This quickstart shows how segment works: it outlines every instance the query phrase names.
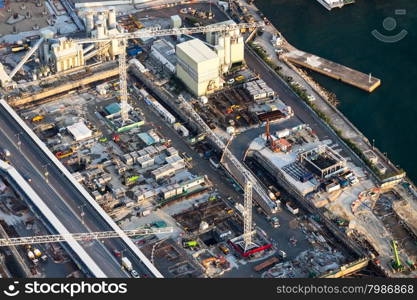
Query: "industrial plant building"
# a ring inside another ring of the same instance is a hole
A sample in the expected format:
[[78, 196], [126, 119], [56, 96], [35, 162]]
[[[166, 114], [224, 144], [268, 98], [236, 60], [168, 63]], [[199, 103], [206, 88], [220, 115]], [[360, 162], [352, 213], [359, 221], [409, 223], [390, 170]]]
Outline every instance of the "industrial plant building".
[[220, 87], [220, 71], [219, 58], [216, 53], [212, 50], [200, 40], [196, 39], [194, 39], [181, 43], [176, 46], [177, 61], [176, 72], [177, 77], [184, 83], [195, 96], [201, 96], [212, 92], [216, 89]]
[[[244, 42], [243, 38], [238, 29], [225, 34], [218, 32], [210, 32], [206, 33], [206, 41], [212, 45], [219, 58], [219, 62], [221, 67], [222, 73], [229, 71], [232, 65], [238, 63], [242, 63], [244, 60]], [[232, 25], [237, 24], [232, 20], [227, 21], [214, 24], [217, 25]]]
[[175, 73], [177, 60], [175, 53], [175, 46], [171, 43], [164, 39], [161, 39], [154, 41], [151, 47], [151, 56], [157, 60], [172, 73]]
[[51, 58], [55, 65], [56, 72], [60, 72], [65, 71], [72, 68], [82, 66], [84, 65], [84, 58], [82, 45], [75, 42], [64, 37], [58, 38], [58, 43], [52, 44], [51, 49]]

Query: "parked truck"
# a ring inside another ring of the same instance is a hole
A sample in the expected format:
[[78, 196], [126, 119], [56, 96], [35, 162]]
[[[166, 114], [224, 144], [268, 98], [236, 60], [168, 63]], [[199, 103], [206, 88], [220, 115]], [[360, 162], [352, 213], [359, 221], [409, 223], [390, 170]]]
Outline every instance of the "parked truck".
[[38, 122], [44, 119], [44, 116], [42, 115], [37, 115], [35, 116], [30, 120], [35, 123], [36, 122]]
[[127, 257], [123, 257], [122, 260], [122, 265], [128, 272], [129, 270], [129, 272], [133, 270], [133, 267], [131, 262]]
[[299, 213], [299, 208], [295, 206], [296, 205], [292, 202], [287, 202], [286, 205], [287, 209], [293, 214], [295, 215]]
[[34, 248], [33, 252], [37, 258], [38, 258], [42, 256], [42, 254], [40, 250], [36, 248]]

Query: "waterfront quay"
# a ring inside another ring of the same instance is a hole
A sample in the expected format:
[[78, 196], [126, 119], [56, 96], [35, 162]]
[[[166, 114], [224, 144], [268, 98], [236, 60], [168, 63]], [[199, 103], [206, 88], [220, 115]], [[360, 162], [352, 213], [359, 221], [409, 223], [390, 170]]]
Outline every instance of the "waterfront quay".
[[297, 49], [295, 49], [281, 56], [282, 58], [287, 60], [290, 62], [312, 70], [332, 78], [359, 88], [368, 92], [372, 92], [381, 85], [381, 80], [379, 79], [337, 63], [317, 56]]

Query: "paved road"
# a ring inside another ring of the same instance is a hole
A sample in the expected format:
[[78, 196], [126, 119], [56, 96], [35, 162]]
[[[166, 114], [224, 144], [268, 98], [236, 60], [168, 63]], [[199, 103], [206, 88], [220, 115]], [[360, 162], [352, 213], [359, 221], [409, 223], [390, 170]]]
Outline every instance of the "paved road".
[[[276, 73], [269, 69], [261, 59], [253, 54], [248, 48], [245, 48], [245, 59], [249, 68], [259, 74], [262, 79], [276, 92], [284, 103], [291, 106], [297, 119], [298, 119], [303, 123], [309, 124], [312, 129], [314, 130], [321, 140], [326, 139], [330, 139], [335, 143], [337, 142], [342, 150], [343, 150], [342, 155], [348, 155], [356, 165], [363, 166], [363, 162], [357, 159], [357, 157], [349, 147], [340, 142], [340, 138], [312, 111], [310, 107], [291, 90], [282, 79], [278, 77]], [[240, 137], [237, 137], [234, 142], [238, 141]], [[259, 134], [261, 133], [263, 129], [259, 129]], [[242, 158], [242, 156], [238, 156], [238, 158]], [[231, 146], [233, 150], [235, 147]]]
[[[261, 126], [263, 127], [258, 127], [249, 129], [241, 133], [234, 138], [231, 143], [230, 148], [237, 158], [242, 159], [251, 142], [265, 132], [265, 126]], [[275, 123], [270, 124], [270, 129], [271, 133], [287, 128], [291, 128], [296, 126], [302, 123], [298, 118], [292, 117], [291, 119], [285, 120], [281, 122]]]
[[[0, 111], [0, 146], [9, 149], [12, 154], [11, 163], [20, 173], [30, 177], [33, 180], [31, 184], [33, 188], [68, 230], [75, 233], [81, 232], [104, 231], [108, 231], [112, 230], [110, 227], [80, 193], [70, 182], [37, 146], [28, 135], [24, 134], [20, 127], [1, 106]], [[120, 262], [116, 259], [112, 253], [113, 249], [123, 250], [128, 248], [126, 244], [120, 239], [108, 239], [110, 240], [96, 241], [80, 242], [81, 245], [108, 277], [127, 277], [128, 275], [121, 268]], [[142, 275], [146, 274], [149, 277], [154, 277], [147, 268], [129, 249], [122, 253], [131, 260], [136, 270]], [[49, 184], [45, 183], [44, 173], [47, 170], [49, 174], [48, 178]], [[21, 143], [20, 148], [18, 145], [18, 139]], [[83, 210], [84, 216], [80, 217]]]
[[[228, 180], [223, 171], [218, 169], [214, 169], [207, 159], [203, 158], [185, 142], [173, 128], [163, 121], [161, 117], [142, 101], [138, 100], [134, 105], [140, 107], [144, 114], [147, 122], [153, 122], [156, 126], [160, 126], [160, 131], [164, 137], [171, 139], [173, 146], [181, 152], [185, 152], [193, 158], [192, 163], [192, 173], [200, 175], [206, 175], [223, 198], [231, 197], [231, 201], [225, 201], [232, 206], [237, 202], [243, 203], [243, 197], [241, 193], [235, 191], [233, 187]], [[263, 215], [258, 214], [254, 210], [253, 219], [257, 226], [263, 230], [277, 245], [278, 248], [285, 251], [289, 258], [294, 258], [301, 252], [310, 248], [308, 241], [300, 229], [290, 227], [289, 223], [297, 218], [284, 209], [276, 215], [280, 218], [281, 228], [273, 228]], [[259, 135], [258, 131], [265, 128], [253, 128], [239, 135], [236, 145], [236, 152], [232, 149], [236, 155], [242, 156], [250, 141], [254, 138]], [[239, 266], [239, 268], [226, 273], [224, 277], [259, 277], [259, 275], [253, 271], [253, 268], [258, 262]], [[295, 126], [301, 122], [293, 118], [280, 123], [271, 124], [272, 130], [279, 130], [288, 126]], [[294, 237], [299, 241], [295, 247], [289, 243], [289, 237]], [[146, 124], [143, 128], [147, 128]]]

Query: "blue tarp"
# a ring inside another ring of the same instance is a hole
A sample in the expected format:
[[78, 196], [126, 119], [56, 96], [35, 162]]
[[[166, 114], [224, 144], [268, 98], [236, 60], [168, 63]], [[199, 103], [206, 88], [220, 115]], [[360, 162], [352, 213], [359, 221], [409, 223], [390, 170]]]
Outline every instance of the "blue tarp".
[[0, 0], [0, 9], [4, 8], [5, 7], [4, 0]]
[[110, 115], [112, 115], [118, 113], [120, 110], [120, 104], [118, 103], [114, 103], [107, 105], [105, 108], [106, 113]]
[[154, 138], [152, 138], [149, 134], [145, 133], [139, 133], [138, 135], [143, 142], [148, 146], [154, 144], [155, 142]]

